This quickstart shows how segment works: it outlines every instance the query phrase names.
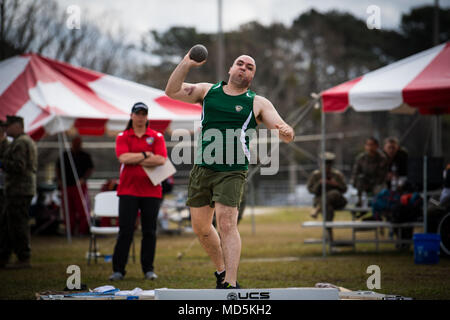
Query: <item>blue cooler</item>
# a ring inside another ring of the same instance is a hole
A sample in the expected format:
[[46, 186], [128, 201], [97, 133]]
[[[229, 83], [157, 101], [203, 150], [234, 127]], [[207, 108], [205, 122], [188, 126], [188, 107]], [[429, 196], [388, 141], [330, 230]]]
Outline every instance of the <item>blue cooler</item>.
[[413, 237], [414, 245], [414, 262], [417, 264], [436, 264], [439, 262], [440, 244], [441, 238], [439, 234], [426, 233], [420, 234], [416, 233]]

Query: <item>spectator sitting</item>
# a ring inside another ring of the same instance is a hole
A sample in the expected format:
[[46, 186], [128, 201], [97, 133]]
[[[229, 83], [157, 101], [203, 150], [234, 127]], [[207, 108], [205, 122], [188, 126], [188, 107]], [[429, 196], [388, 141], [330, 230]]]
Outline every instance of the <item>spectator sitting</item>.
[[406, 149], [400, 146], [397, 138], [393, 137], [389, 137], [384, 140], [384, 144], [383, 149], [385, 155], [387, 159], [387, 172], [386, 179], [387, 187], [391, 189], [395, 189], [399, 183], [404, 182], [406, 178], [408, 171], [408, 153]]
[[[394, 223], [399, 223], [414, 222], [419, 220], [422, 215], [422, 209], [423, 201], [420, 193], [414, 191], [411, 184], [409, 182], [405, 182], [405, 183], [399, 186], [400, 202], [395, 205], [392, 210], [392, 215], [390, 221]], [[410, 241], [412, 239], [413, 231], [413, 227], [409, 227], [407, 228], [402, 228], [400, 233], [400, 228], [394, 228], [393, 231], [396, 236], [401, 240], [406, 240]], [[399, 249], [409, 249], [411, 243], [401, 243], [396, 247]]]
[[[338, 170], [332, 167], [334, 162], [335, 156], [333, 153], [327, 152], [321, 158], [325, 155], [326, 187], [327, 191], [326, 196], [326, 214], [325, 221], [332, 221], [334, 218], [334, 211], [344, 208], [346, 206], [347, 202], [343, 195], [347, 190], [344, 175]], [[311, 217], [316, 218], [321, 211], [322, 213], [322, 183], [323, 183], [321, 170], [315, 170], [310, 176], [307, 183], [307, 188], [309, 192], [315, 195], [314, 200], [314, 205], [315, 209], [313, 213], [311, 213]], [[332, 229], [327, 229], [329, 235], [329, 239], [332, 240]]]
[[[422, 199], [419, 193], [414, 191], [411, 184], [407, 181], [398, 185], [397, 190], [384, 189], [374, 197], [373, 208], [373, 216], [365, 220], [386, 220], [395, 223], [402, 223], [418, 221], [421, 215]], [[399, 228], [394, 228], [393, 233], [402, 240], [409, 240], [412, 238], [413, 228], [402, 228], [401, 234]], [[405, 250], [409, 248], [409, 244], [402, 243], [397, 247]]]
[[358, 201], [356, 206], [359, 207], [362, 205], [362, 197], [363, 193], [367, 193], [370, 197], [380, 192], [385, 187], [386, 167], [387, 161], [385, 156], [379, 149], [379, 144], [377, 138], [371, 137], [366, 140], [364, 148], [365, 148], [365, 152], [361, 153], [357, 156], [355, 164], [353, 168], [351, 181], [353, 185], [358, 191]]

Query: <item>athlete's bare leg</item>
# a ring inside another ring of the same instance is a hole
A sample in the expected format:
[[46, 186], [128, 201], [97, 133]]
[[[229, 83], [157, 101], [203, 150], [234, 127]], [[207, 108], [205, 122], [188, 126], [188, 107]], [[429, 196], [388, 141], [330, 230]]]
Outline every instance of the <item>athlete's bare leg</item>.
[[209, 206], [202, 207], [190, 207], [191, 217], [191, 222], [194, 232], [197, 236], [202, 246], [209, 256], [216, 267], [217, 271], [221, 271], [225, 269], [224, 256], [222, 250], [221, 244], [221, 240], [216, 230], [212, 224], [212, 221], [214, 213], [214, 209]]
[[217, 225], [219, 230], [226, 272], [225, 279], [224, 281], [235, 287], [236, 285], [237, 275], [241, 251], [241, 240], [237, 225], [238, 215], [238, 208], [224, 205], [217, 202], [215, 203], [216, 211]]

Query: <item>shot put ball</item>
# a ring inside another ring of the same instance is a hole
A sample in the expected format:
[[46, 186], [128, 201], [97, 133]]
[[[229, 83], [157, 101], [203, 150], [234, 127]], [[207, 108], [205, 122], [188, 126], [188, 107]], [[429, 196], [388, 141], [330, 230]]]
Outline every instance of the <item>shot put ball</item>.
[[189, 56], [190, 58], [191, 59], [197, 62], [201, 62], [205, 60], [207, 58], [208, 54], [206, 47], [200, 44], [197, 44], [191, 48]]

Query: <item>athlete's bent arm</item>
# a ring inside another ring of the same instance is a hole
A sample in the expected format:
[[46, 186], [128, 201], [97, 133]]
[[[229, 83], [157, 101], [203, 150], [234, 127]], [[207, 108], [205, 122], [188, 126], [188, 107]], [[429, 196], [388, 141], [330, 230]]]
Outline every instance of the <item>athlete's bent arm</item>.
[[255, 96], [254, 104], [255, 110], [255, 115], [257, 122], [261, 122], [265, 124], [268, 129], [278, 129], [280, 138], [283, 142], [290, 143], [294, 138], [294, 132], [293, 128], [286, 123], [280, 116], [271, 102], [267, 99], [261, 96]]
[[189, 52], [178, 65], [172, 73], [170, 77], [166, 86], [165, 91], [166, 95], [173, 99], [183, 101], [189, 103], [202, 103], [204, 97], [209, 89], [211, 88], [212, 84], [206, 83], [199, 83], [195, 84], [185, 83], [184, 81], [189, 71], [192, 67], [196, 67], [200, 66], [206, 62], [206, 60], [199, 63], [189, 58]]

